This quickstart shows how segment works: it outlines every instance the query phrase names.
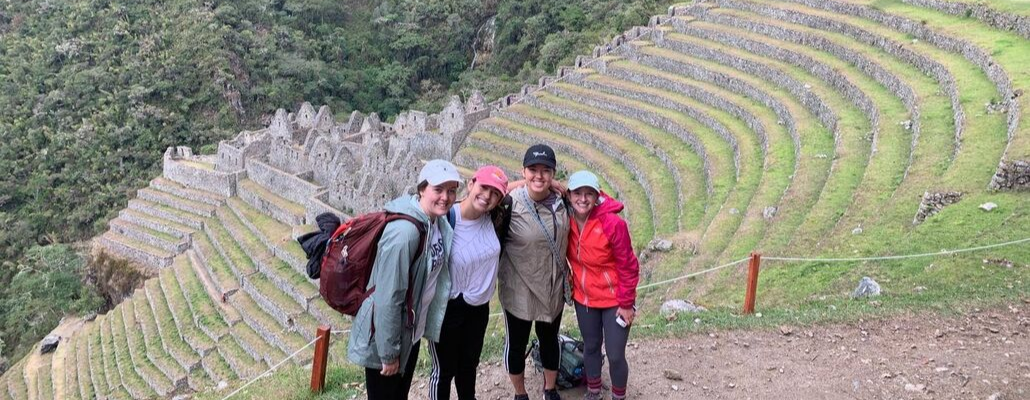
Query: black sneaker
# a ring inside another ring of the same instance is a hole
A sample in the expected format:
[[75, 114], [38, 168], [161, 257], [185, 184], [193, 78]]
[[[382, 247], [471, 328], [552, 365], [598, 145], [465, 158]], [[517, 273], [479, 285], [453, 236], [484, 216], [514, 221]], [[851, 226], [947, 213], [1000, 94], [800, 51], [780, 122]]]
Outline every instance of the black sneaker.
[[527, 394], [516, 394], [513, 400], [529, 400], [529, 395]]
[[546, 400], [561, 400], [561, 397], [558, 392], [557, 389], [545, 389], [543, 399]]

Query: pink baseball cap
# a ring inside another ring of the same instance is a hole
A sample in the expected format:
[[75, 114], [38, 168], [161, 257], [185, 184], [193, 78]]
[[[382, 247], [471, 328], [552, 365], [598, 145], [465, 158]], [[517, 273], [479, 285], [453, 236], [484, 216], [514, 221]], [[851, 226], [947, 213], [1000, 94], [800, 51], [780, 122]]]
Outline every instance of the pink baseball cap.
[[508, 179], [503, 170], [496, 166], [490, 165], [481, 167], [477, 170], [473, 177], [475, 181], [481, 184], [498, 189], [501, 193], [503, 195], [507, 194]]

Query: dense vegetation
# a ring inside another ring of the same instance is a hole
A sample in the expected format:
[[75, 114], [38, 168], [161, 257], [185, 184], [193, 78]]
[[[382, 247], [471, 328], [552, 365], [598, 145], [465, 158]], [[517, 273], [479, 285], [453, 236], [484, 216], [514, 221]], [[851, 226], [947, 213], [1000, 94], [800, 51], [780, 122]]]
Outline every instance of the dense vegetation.
[[186, 145], [205, 151], [239, 130], [261, 126], [277, 107], [294, 109], [302, 101], [329, 105], [338, 113], [377, 111], [387, 118], [409, 107], [434, 111], [448, 95], [483, 90], [490, 99], [514, 90], [631, 25], [643, 23], [661, 8], [656, 0], [575, 0], [560, 2], [537, 0], [381, 0], [370, 2], [327, 0], [168, 0], [34, 0], [0, 3], [0, 224], [0, 306], [0, 357], [18, 358], [66, 313], [94, 310], [105, 303], [95, 288], [97, 272], [85, 272], [85, 260], [64, 243], [81, 242], [98, 233], [138, 187], [159, 173], [161, 151], [170, 145]]

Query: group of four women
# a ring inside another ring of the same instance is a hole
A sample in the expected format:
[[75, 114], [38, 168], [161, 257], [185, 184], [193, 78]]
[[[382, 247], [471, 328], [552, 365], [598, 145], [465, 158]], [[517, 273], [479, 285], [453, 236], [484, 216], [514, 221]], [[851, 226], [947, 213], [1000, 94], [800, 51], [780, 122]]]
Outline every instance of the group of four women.
[[407, 399], [418, 356], [420, 338], [426, 338], [432, 362], [429, 399], [449, 399], [453, 380], [460, 400], [475, 399], [477, 369], [490, 316], [489, 302], [497, 288], [505, 324], [504, 360], [517, 400], [530, 399], [525, 383], [525, 355], [531, 331], [535, 326], [544, 372], [543, 399], [561, 399], [556, 387], [560, 356], [559, 329], [564, 305], [573, 303], [584, 342], [584, 365], [588, 389], [585, 399], [601, 399], [601, 347], [603, 341], [610, 365], [612, 399], [625, 399], [628, 376], [625, 347], [634, 315], [639, 269], [625, 221], [618, 216], [624, 205], [602, 192], [597, 176], [585, 170], [570, 175], [567, 185], [555, 181], [556, 155], [548, 145], [534, 145], [525, 152], [522, 181], [510, 182], [502, 170], [494, 165], [480, 168], [468, 182], [463, 201], [455, 203], [462, 179], [454, 165], [441, 159], [428, 162], [420, 172], [415, 196], [401, 196], [386, 205], [386, 211], [408, 214], [426, 225], [425, 245], [419, 246], [423, 236], [413, 224], [401, 221], [388, 223], [380, 239], [370, 285], [377, 288], [354, 317], [347, 358], [365, 368], [368, 399]]

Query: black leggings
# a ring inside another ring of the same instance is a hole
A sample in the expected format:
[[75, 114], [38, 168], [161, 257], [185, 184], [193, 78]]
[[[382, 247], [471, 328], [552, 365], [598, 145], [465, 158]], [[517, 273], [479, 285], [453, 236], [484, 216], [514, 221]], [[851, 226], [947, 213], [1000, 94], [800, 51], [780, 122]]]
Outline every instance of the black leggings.
[[407, 400], [417, 361], [419, 350], [419, 342], [415, 342], [412, 348], [404, 370], [390, 376], [384, 376], [380, 374], [381, 369], [366, 368], [365, 371], [367, 395], [367, 400]]
[[448, 303], [440, 334], [440, 341], [436, 343], [428, 341], [433, 367], [429, 384], [429, 396], [431, 400], [450, 400], [451, 384], [453, 379], [459, 400], [475, 400], [476, 380], [476, 373], [480, 360], [485, 334], [489, 321], [489, 304], [473, 306], [466, 303], [462, 295], [455, 299], [451, 299]]
[[560, 356], [560, 346], [558, 338], [561, 316], [561, 311], [552, 322], [528, 321], [520, 319], [505, 311], [506, 338], [504, 351], [505, 365], [509, 375], [520, 375], [524, 373], [525, 367], [526, 350], [532, 325], [535, 324], [536, 334], [540, 344], [540, 355], [544, 370], [558, 371]]

